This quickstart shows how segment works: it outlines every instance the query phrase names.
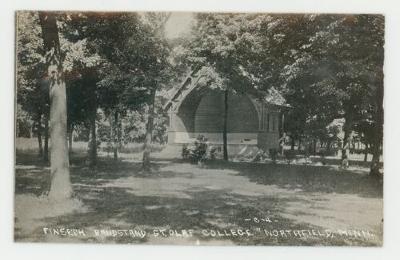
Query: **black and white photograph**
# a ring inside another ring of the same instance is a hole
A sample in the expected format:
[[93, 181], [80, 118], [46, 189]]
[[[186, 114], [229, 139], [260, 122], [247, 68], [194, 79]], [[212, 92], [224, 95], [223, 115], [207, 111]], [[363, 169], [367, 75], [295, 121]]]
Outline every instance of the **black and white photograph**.
[[15, 242], [157, 245], [228, 246], [321, 246], [382, 247], [384, 234], [383, 188], [384, 184], [384, 93], [385, 15], [380, 13], [332, 13], [108, 11], [16, 10], [15, 14], [15, 130], [14, 209], [13, 238]]

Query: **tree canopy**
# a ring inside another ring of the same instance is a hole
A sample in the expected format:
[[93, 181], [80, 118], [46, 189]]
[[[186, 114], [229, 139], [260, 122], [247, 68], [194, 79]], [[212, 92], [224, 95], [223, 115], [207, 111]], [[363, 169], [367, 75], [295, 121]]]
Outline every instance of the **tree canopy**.
[[[171, 13], [69, 12], [56, 12], [61, 57], [66, 86], [69, 140], [73, 137], [72, 132], [87, 127], [91, 140], [91, 157], [95, 157], [98, 143], [97, 128], [117, 150], [125, 140], [140, 140], [149, 145], [153, 141], [165, 142], [166, 125], [167, 119], [162, 109], [167, 91], [177, 85], [189, 71], [196, 71], [204, 77], [200, 83], [205, 87], [245, 93], [264, 99], [272, 88], [281, 94], [291, 108], [286, 110], [285, 131], [292, 141], [317, 142], [324, 144], [341, 143], [344, 152], [353, 134], [374, 153], [374, 161], [379, 160], [383, 137], [383, 89], [384, 17], [379, 15], [291, 14], [227, 13], [195, 13], [192, 31], [177, 39], [168, 39], [165, 34], [165, 25]], [[45, 43], [37, 12], [19, 12], [17, 16], [17, 100], [19, 108], [27, 113], [18, 113], [19, 122], [34, 130], [41, 146], [42, 131], [46, 141], [49, 137], [48, 130], [50, 102], [49, 95], [49, 85], [45, 78], [47, 71]], [[338, 136], [343, 131], [344, 137]]]

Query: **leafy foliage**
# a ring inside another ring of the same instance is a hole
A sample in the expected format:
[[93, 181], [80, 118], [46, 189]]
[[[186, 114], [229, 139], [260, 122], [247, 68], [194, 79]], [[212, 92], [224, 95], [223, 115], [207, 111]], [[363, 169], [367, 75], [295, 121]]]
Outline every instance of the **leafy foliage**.
[[[61, 48], [68, 95], [68, 124], [77, 130], [93, 124], [93, 113], [104, 138], [112, 139], [110, 133], [105, 134], [110, 116], [115, 113], [119, 114], [121, 142], [146, 141], [146, 132], [150, 131], [154, 141], [162, 143], [166, 141], [166, 117], [162, 109], [169, 90], [191, 71], [199, 71], [199, 86], [248, 93], [265, 100], [267, 94], [281, 93], [291, 108], [286, 111], [285, 130], [292, 140], [317, 141], [324, 144], [341, 143], [344, 147], [352, 136], [367, 145], [379, 155], [383, 138], [383, 73], [384, 17], [377, 15], [254, 14], [200, 13], [194, 15], [195, 21], [191, 33], [183, 37], [170, 40], [165, 37], [164, 27], [170, 13], [116, 13], [68, 12], [57, 14]], [[45, 58], [37, 12], [19, 12], [17, 16], [17, 100], [20, 108], [28, 113], [19, 113], [19, 120], [25, 124], [36, 124], [35, 131], [41, 131], [44, 116], [48, 114], [48, 87], [44, 82]], [[145, 128], [151, 120], [155, 123], [151, 130]]]

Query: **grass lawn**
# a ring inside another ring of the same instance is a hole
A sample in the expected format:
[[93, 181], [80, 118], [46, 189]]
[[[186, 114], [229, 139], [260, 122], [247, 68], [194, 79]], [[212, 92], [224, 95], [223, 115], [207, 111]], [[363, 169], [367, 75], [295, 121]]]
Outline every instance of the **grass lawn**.
[[15, 241], [56, 242], [126, 243], [138, 243], [211, 245], [341, 245], [378, 246], [382, 244], [383, 228], [383, 181], [368, 176], [367, 170], [361, 167], [339, 170], [337, 166], [312, 164], [308, 165], [297, 165], [214, 161], [201, 167], [184, 162], [178, 159], [169, 159], [154, 153], [152, 174], [143, 174], [140, 170], [140, 153], [122, 154], [118, 162], [104, 154], [100, 154], [97, 169], [91, 169], [86, 166], [84, 152], [74, 153], [71, 159], [71, 178], [75, 198], [61, 207], [49, 201], [42, 195], [49, 187], [49, 166], [37, 160], [37, 155], [31, 151], [18, 151], [16, 157], [15, 206]]

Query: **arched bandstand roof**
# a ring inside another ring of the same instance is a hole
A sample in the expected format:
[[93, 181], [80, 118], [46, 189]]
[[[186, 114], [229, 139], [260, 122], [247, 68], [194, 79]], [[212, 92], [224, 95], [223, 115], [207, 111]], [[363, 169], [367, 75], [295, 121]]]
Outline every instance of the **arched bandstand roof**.
[[[199, 75], [195, 73], [191, 72], [185, 77], [185, 79], [179, 88], [173, 88], [170, 92], [170, 97], [168, 101], [164, 106], [164, 110], [169, 110], [172, 106], [174, 110], [178, 110], [180, 106], [184, 103], [190, 103], [192, 107], [197, 107], [202, 97], [206, 92], [210, 90], [207, 86], [201, 86], [198, 84], [199, 80], [203, 75]], [[286, 100], [273, 86], [266, 91], [256, 91], [252, 94], [248, 94], [249, 98], [253, 101], [257, 100], [262, 102], [271, 106], [288, 107], [290, 106], [286, 104]], [[262, 99], [259, 98], [262, 97]]]

